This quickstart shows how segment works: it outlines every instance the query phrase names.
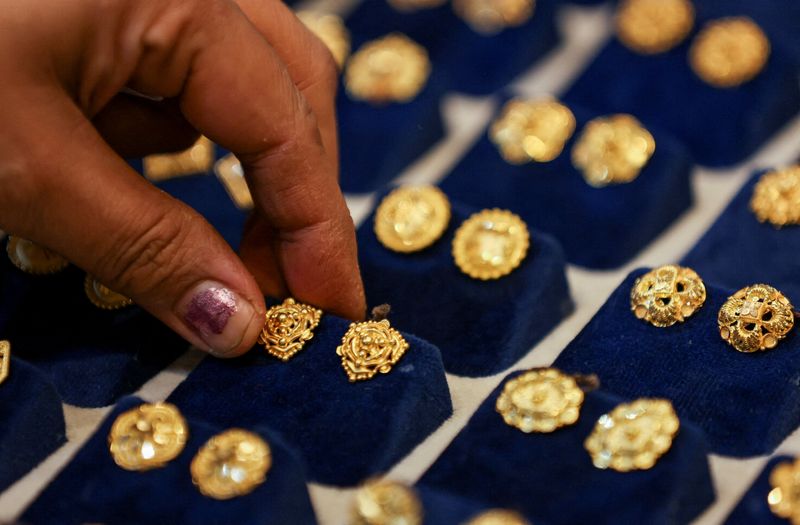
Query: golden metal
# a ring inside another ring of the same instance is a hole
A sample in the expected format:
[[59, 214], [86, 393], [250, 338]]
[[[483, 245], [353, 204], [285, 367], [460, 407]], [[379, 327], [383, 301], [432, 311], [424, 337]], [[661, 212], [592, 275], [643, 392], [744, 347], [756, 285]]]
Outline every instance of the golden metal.
[[0, 341], [0, 386], [8, 377], [10, 372], [11, 350], [10, 341]]
[[352, 323], [342, 339], [341, 345], [337, 347], [336, 352], [341, 358], [342, 365], [350, 382], [370, 379], [379, 372], [385, 374], [391, 371], [392, 366], [396, 364], [410, 346], [398, 331], [391, 327], [389, 321], [384, 319], [380, 321], [371, 321]]
[[524, 432], [548, 433], [564, 426], [571, 425], [577, 421], [585, 395], [573, 377], [553, 368], [531, 370], [506, 382], [502, 391], [496, 402], [496, 411], [502, 416], [505, 423]]
[[764, 68], [769, 58], [771, 46], [768, 37], [754, 21], [746, 17], [730, 17], [709, 22], [696, 37], [689, 52], [690, 65], [700, 79], [716, 88], [729, 88], [741, 85], [755, 78]]
[[600, 469], [610, 468], [620, 472], [626, 472], [634, 470], [646, 470], [652, 468], [661, 456], [670, 449], [674, 438], [679, 429], [680, 423], [670, 401], [663, 399], [639, 399], [629, 403], [621, 404], [599, 418], [592, 433], [585, 441], [584, 446], [589, 453], [595, 466]]
[[213, 499], [224, 500], [248, 494], [254, 490], [266, 480], [266, 475], [272, 464], [271, 450], [267, 442], [255, 433], [241, 429], [233, 428], [213, 436], [202, 446], [193, 459], [190, 466], [192, 480], [202, 494]]
[[427, 82], [431, 70], [431, 66], [427, 50], [401, 33], [394, 33], [365, 44], [350, 58], [346, 68], [344, 81], [348, 93], [353, 99], [366, 101], [378, 105], [393, 102], [408, 102], [417, 96]]
[[521, 164], [529, 162], [549, 162], [560, 156], [566, 142], [574, 133], [576, 122], [574, 115], [568, 107], [554, 100], [549, 99], [537, 100], [525, 100], [513, 99], [505, 105], [500, 116], [492, 124], [488, 136], [498, 148], [502, 157], [508, 162], [514, 164]]
[[800, 525], [800, 459], [796, 459], [792, 462], [787, 461], [777, 464], [773, 469], [769, 477], [769, 481], [772, 488], [767, 497], [767, 501], [773, 514], [788, 521], [794, 525]]
[[366, 482], [355, 492], [349, 525], [422, 525], [423, 517], [423, 509], [416, 492], [411, 488], [405, 485], [394, 481], [373, 479]]
[[536, 0], [452, 0], [453, 8], [457, 15], [465, 21], [474, 31], [487, 35], [493, 35], [508, 27], [515, 27], [523, 25], [533, 16], [536, 5]]
[[133, 304], [131, 299], [110, 289], [91, 276], [87, 274], [84, 283], [84, 289], [87, 297], [93, 305], [99, 308], [107, 310], [117, 310]]
[[116, 464], [125, 470], [134, 471], [144, 471], [161, 467], [178, 456], [183, 449], [188, 438], [188, 430], [186, 422], [177, 408], [172, 404], [160, 402], [153, 404], [144, 404], [120, 414], [112, 425], [108, 438], [110, 452]]
[[741, 289], [727, 299], [718, 312], [718, 324], [721, 337], [738, 351], [748, 353], [772, 349], [787, 335], [794, 325], [793, 306], [783, 294], [771, 286], [764, 284], [756, 284]]
[[202, 136], [191, 147], [181, 152], [176, 153], [151, 155], [144, 158], [143, 162], [144, 174], [147, 179], [157, 182], [179, 177], [206, 172], [210, 170], [214, 161], [214, 144], [207, 138]]
[[342, 20], [339, 16], [329, 13], [308, 10], [304, 10], [297, 13], [298, 17], [305, 26], [321, 40], [330, 51], [333, 56], [340, 70], [342, 68], [350, 53], [351, 43], [350, 34]]
[[7, 245], [7, 253], [10, 260], [14, 266], [27, 273], [37, 275], [51, 274], [56, 273], [66, 268], [70, 264], [65, 258], [58, 254], [31, 241], [18, 237], [9, 235]]
[[464, 221], [455, 233], [452, 250], [456, 265], [466, 274], [475, 279], [484, 280], [498, 279], [510, 273], [520, 265], [527, 255], [530, 239], [527, 227], [520, 217], [506, 210], [494, 209], [487, 209], [474, 214]]
[[691, 0], [623, 0], [617, 9], [615, 20], [617, 38], [627, 47], [637, 53], [648, 55], [666, 52], [681, 43], [688, 35], [694, 25], [695, 13]]
[[437, 7], [443, 5], [447, 0], [388, 0], [388, 3], [396, 10], [403, 12], [411, 12], [423, 9], [427, 9]]
[[266, 313], [265, 325], [260, 335], [259, 340], [269, 354], [282, 360], [287, 361], [302, 349], [306, 343], [314, 337], [314, 330], [318, 325], [322, 314], [321, 310], [305, 304], [297, 303], [293, 298], [287, 298], [282, 304], [271, 307]]
[[593, 187], [602, 187], [612, 184], [629, 183], [636, 179], [655, 151], [655, 140], [648, 130], [633, 116], [625, 114], [617, 114], [612, 116], [596, 118], [587, 123], [572, 150], [572, 161], [575, 168], [581, 171], [586, 182]]
[[750, 208], [760, 222], [768, 222], [778, 228], [789, 225], [800, 225], [800, 165], [795, 165], [790, 167], [765, 173], [756, 184], [750, 202]]
[[377, 238], [387, 249], [402, 253], [409, 253], [423, 250], [431, 245], [443, 235], [450, 221], [451, 209], [447, 196], [435, 186], [426, 185], [424, 186], [405, 186], [395, 189], [382, 200], [375, 213], [374, 230]]
[[631, 291], [631, 310], [638, 319], [644, 320], [656, 327], [668, 327], [683, 321], [695, 313], [704, 303], [706, 299], [706, 291], [703, 281], [695, 271], [690, 268], [673, 265], [665, 265], [654, 269], [636, 279]]
[[250, 210], [254, 207], [254, 202], [246, 180], [244, 174], [242, 167], [238, 159], [232, 154], [228, 154], [217, 161], [214, 167], [214, 171], [218, 179], [222, 184], [235, 205], [242, 210]]
[[465, 525], [530, 525], [530, 522], [522, 515], [514, 511], [503, 509], [490, 509], [479, 514], [470, 519]]

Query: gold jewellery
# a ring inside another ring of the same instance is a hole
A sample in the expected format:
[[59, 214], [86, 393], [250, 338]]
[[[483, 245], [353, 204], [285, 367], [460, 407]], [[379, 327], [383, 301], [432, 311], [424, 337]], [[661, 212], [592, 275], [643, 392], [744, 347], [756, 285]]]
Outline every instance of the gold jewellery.
[[319, 323], [323, 311], [313, 307], [297, 302], [291, 298], [287, 298], [282, 304], [271, 307], [266, 313], [265, 325], [260, 335], [259, 340], [269, 354], [282, 360], [287, 361], [302, 349], [306, 343], [313, 338], [315, 329]]
[[230, 429], [211, 437], [196, 454], [190, 465], [192, 480], [202, 494], [217, 500], [225, 500], [248, 494], [264, 482], [272, 463], [270, 446], [257, 434], [241, 429]]
[[179, 153], [150, 155], [144, 158], [143, 163], [144, 174], [147, 179], [157, 182], [183, 176], [206, 172], [210, 170], [214, 161], [214, 145], [209, 139], [203, 136], [191, 147]]
[[333, 56], [340, 70], [349, 56], [351, 46], [350, 35], [341, 18], [337, 15], [315, 11], [304, 10], [296, 13], [297, 16], [305, 26], [321, 40], [330, 51]]
[[465, 525], [531, 525], [521, 514], [514, 511], [503, 509], [490, 509], [479, 514], [471, 518]]
[[679, 429], [680, 423], [670, 401], [662, 399], [639, 399], [630, 403], [620, 404], [609, 413], [602, 415], [598, 420], [593, 431], [583, 445], [591, 457], [594, 465], [600, 469], [610, 468], [616, 471], [625, 472], [636, 470], [646, 470], [652, 468], [661, 456], [670, 449], [674, 438]]
[[771, 512], [779, 517], [787, 520], [794, 525], [800, 525], [800, 458], [795, 460], [782, 462], [775, 466], [770, 475], [769, 480], [772, 489], [768, 494], [767, 499]]
[[706, 291], [703, 281], [694, 270], [676, 265], [665, 265], [650, 271], [636, 279], [631, 291], [631, 309], [636, 317], [646, 321], [656, 327], [668, 327], [683, 321], [690, 316], [703, 305], [706, 299]]
[[490, 139], [497, 147], [504, 159], [511, 164], [521, 164], [529, 162], [550, 162], [560, 155], [566, 142], [575, 131], [576, 119], [568, 107], [554, 100], [548, 99], [527, 101], [515, 99], [506, 103], [500, 116], [492, 123], [489, 133]]
[[214, 171], [218, 179], [222, 184], [231, 199], [237, 207], [242, 210], [249, 210], [253, 208], [254, 202], [245, 178], [243, 169], [238, 159], [232, 154], [228, 154], [217, 161], [214, 167]]
[[112, 290], [102, 284], [90, 275], [86, 275], [84, 283], [84, 290], [87, 297], [93, 305], [99, 308], [107, 310], [117, 310], [133, 304], [133, 301], [127, 297]]
[[403, 484], [393, 481], [376, 479], [365, 482], [355, 493], [349, 525], [392, 525], [396, 524], [409, 525], [422, 525], [423, 513], [422, 506], [416, 492], [411, 488]]
[[391, 327], [388, 320], [384, 319], [380, 321], [369, 321], [352, 323], [342, 339], [341, 345], [337, 347], [336, 352], [341, 358], [341, 362], [350, 382], [370, 379], [378, 373], [387, 374], [405, 353], [409, 345], [401, 334], [395, 329]]
[[770, 54], [770, 43], [768, 37], [756, 23], [747, 17], [730, 17], [709, 22], [696, 37], [689, 52], [689, 59], [691, 67], [701, 80], [717, 88], [729, 88], [738, 86], [753, 79], [764, 69]]
[[596, 118], [587, 123], [572, 150], [572, 161], [575, 168], [581, 171], [586, 182], [593, 187], [601, 187], [613, 184], [629, 183], [636, 179], [655, 151], [655, 140], [648, 130], [633, 116], [625, 114], [617, 114], [612, 116]]
[[623, 0], [618, 7], [615, 19], [617, 37], [625, 46], [637, 53], [648, 55], [666, 52], [681, 43], [688, 35], [694, 25], [695, 13], [691, 0]]
[[70, 264], [65, 258], [48, 249], [41, 246], [31, 241], [18, 237], [9, 235], [7, 245], [7, 253], [10, 260], [17, 268], [27, 273], [37, 275], [51, 274], [56, 273], [66, 268]]
[[789, 225], [795, 225], [800, 224], [800, 165], [795, 165], [790, 167], [765, 173], [756, 184], [750, 202], [750, 208], [760, 222], [768, 222], [778, 228]]
[[407, 102], [413, 99], [422, 89], [426, 83], [430, 74], [431, 67], [427, 50], [401, 33], [394, 33], [380, 39], [365, 43], [350, 59], [346, 67], [344, 80], [347, 91], [353, 99], [367, 101], [374, 104], [384, 104], [394, 102]]
[[783, 294], [771, 286], [763, 284], [757, 284], [743, 288], [727, 299], [718, 312], [718, 324], [721, 337], [738, 351], [748, 353], [775, 348], [794, 326], [794, 317], [793, 306]]
[[506, 382], [502, 392], [496, 402], [496, 411], [502, 416], [505, 423], [524, 432], [549, 433], [563, 426], [571, 425], [577, 421], [584, 398], [584, 393], [573, 377], [553, 368], [530, 370]]
[[443, 192], [434, 186], [405, 186], [395, 189], [384, 198], [376, 210], [374, 226], [375, 234], [382, 245], [395, 252], [406, 253], [416, 252], [428, 247], [441, 237], [450, 222], [451, 211], [449, 200]]
[[523, 25], [534, 15], [536, 0], [452, 0], [453, 8], [456, 14], [466, 22], [474, 31], [487, 35], [493, 35], [508, 27], [515, 27]]
[[185, 445], [188, 435], [188, 429], [185, 421], [175, 405], [167, 403], [157, 403], [153, 404], [144, 404], [120, 414], [113, 423], [108, 438], [110, 452], [116, 464], [125, 470], [134, 471], [144, 471], [161, 467], [179, 455]]
[[456, 264], [462, 272], [475, 279], [484, 280], [497, 279], [510, 273], [519, 266], [526, 256], [529, 248], [530, 238], [527, 227], [520, 217], [506, 210], [488, 209], [475, 213], [463, 222], [456, 232], [453, 240], [452, 251]]
[[8, 377], [10, 372], [11, 350], [10, 341], [0, 341], [0, 384], [1, 386]]

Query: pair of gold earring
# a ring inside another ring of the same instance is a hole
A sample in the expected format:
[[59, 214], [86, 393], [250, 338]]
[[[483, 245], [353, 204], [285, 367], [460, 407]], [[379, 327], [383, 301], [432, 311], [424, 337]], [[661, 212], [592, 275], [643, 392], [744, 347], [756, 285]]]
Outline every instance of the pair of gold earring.
[[[755, 284], [741, 289], [728, 298], [718, 312], [718, 327], [721, 338], [740, 352], [749, 353], [775, 348], [794, 326], [795, 313], [792, 305], [782, 293], [773, 287], [765, 284]], [[647, 272], [636, 280], [631, 291], [631, 309], [635, 316], [657, 327], [668, 327], [684, 321], [702, 307], [706, 299], [706, 291], [704, 283], [694, 270], [676, 265], [665, 265]]]
[[[610, 468], [620, 472], [651, 469], [670, 448], [681, 424], [669, 400], [641, 398], [632, 402], [621, 404], [599, 418], [592, 432], [585, 440], [584, 447], [589, 454], [595, 467], [602, 469]], [[495, 408], [506, 424], [527, 433], [550, 433], [562, 427], [572, 425], [578, 420], [584, 399], [584, 392], [577, 379], [554, 368], [530, 370], [506, 382], [501, 393], [497, 398]]]
[[[267, 442], [254, 433], [237, 427], [212, 436], [199, 450], [191, 462], [190, 469], [193, 483], [203, 495], [220, 501], [248, 494], [264, 482], [272, 463], [271, 450]], [[144, 471], [163, 467], [181, 454], [188, 438], [188, 425], [176, 406], [162, 402], [153, 404], [146, 403], [122, 413], [115, 419], [108, 437], [109, 450], [114, 462], [120, 467], [129, 471]]]

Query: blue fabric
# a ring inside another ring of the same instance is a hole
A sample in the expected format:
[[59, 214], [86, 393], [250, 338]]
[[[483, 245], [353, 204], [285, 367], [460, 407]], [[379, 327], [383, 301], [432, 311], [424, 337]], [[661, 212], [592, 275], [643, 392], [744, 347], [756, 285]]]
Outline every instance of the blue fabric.
[[636, 318], [630, 310], [630, 291], [634, 281], [645, 270], [637, 270], [627, 277], [593, 318], [559, 356], [554, 365], [568, 372], [599, 374], [605, 390], [626, 397], [662, 397], [671, 399], [680, 415], [696, 424], [706, 433], [711, 450], [717, 454], [741, 457], [769, 454], [800, 424], [800, 340], [795, 329], [773, 350], [751, 354], [740, 353], [720, 338], [716, 317], [722, 304], [736, 290], [718, 287], [703, 276], [708, 296], [704, 305], [686, 321], [667, 328], [657, 328]]
[[[787, 24], [792, 33], [774, 23], [784, 14], [776, 0], [754, 2], [750, 0], [703, 0], [695, 2], [697, 17], [694, 31], [686, 41], [668, 52], [651, 56], [637, 55], [613, 38], [567, 92], [566, 98], [601, 111], [631, 113], [644, 120], [660, 125], [685, 142], [699, 163], [711, 166], [727, 166], [737, 163], [751, 155], [800, 110], [800, 85], [797, 80], [799, 69], [796, 25]], [[772, 43], [772, 53], [764, 70], [753, 80], [735, 88], [717, 89], [701, 81], [689, 66], [688, 53], [693, 37], [710, 19], [747, 14], [762, 24]], [[794, 42], [795, 49], [787, 48], [788, 41]], [[800, 16], [793, 16], [788, 19], [800, 20]]]
[[360, 264], [368, 302], [371, 306], [387, 303], [392, 307], [392, 320], [397, 327], [423, 337], [440, 348], [446, 371], [454, 374], [474, 377], [491, 375], [506, 369], [522, 357], [573, 309], [565, 276], [563, 252], [552, 238], [535, 231], [531, 232], [531, 247], [521, 266], [508, 275], [494, 281], [480, 281], [463, 274], [454, 263], [451, 249], [454, 232], [476, 209], [451, 201], [452, 217], [446, 233], [432, 246], [414, 254], [399, 254], [381, 246], [374, 233], [374, 212], [358, 230]]
[[22, 522], [27, 523], [63, 525], [88, 523], [121, 524], [215, 524], [219, 523], [309, 525], [316, 523], [301, 467], [294, 453], [275, 432], [263, 426], [245, 427], [262, 436], [270, 444], [272, 464], [264, 482], [248, 495], [221, 501], [203, 496], [192, 482], [189, 466], [200, 447], [213, 435], [227, 429], [209, 424], [199, 419], [187, 418], [189, 438], [181, 454], [163, 467], [143, 472], [131, 472], [116, 466], [109, 452], [107, 436], [117, 415], [142, 403], [140, 399], [130, 397], [122, 400], [66, 467], [23, 514]]
[[624, 400], [600, 391], [587, 394], [577, 423], [548, 434], [527, 434], [505, 424], [493, 406], [504, 384], [500, 384], [482, 404], [465, 427], [419, 481], [419, 486], [441, 488], [465, 498], [477, 500], [489, 506], [512, 508], [525, 514], [533, 523], [568, 524], [584, 523], [613, 524], [676, 524], [689, 522], [713, 501], [714, 493], [706, 456], [706, 446], [702, 433], [684, 419], [670, 450], [649, 470], [623, 473], [595, 468], [582, 444], [601, 415], [608, 412]]
[[203, 418], [219, 426], [267, 424], [278, 430], [300, 451], [311, 479], [326, 484], [353, 485], [372, 475], [386, 471], [436, 429], [453, 411], [439, 351], [433, 346], [415, 337], [405, 335], [410, 347], [388, 375], [379, 374], [367, 381], [350, 384], [335, 351], [350, 322], [324, 313], [313, 338], [301, 352], [285, 363], [270, 356], [260, 347], [234, 360], [205, 359], [168, 398], [190, 417]]
[[790, 521], [778, 517], [772, 513], [767, 502], [767, 496], [772, 488], [769, 482], [769, 476], [776, 465], [783, 462], [793, 462], [795, 458], [788, 456], [778, 456], [771, 459], [725, 521], [725, 525], [786, 525]]
[[[472, 498], [463, 498], [443, 490], [423, 486], [419, 486], [415, 488], [423, 508], [423, 525], [447, 525], [466, 524], [468, 520], [492, 507]], [[543, 521], [537, 520], [535, 525], [546, 525]]]
[[[547, 163], [510, 164], [503, 160], [486, 133], [441, 183], [442, 189], [453, 199], [476, 206], [509, 208], [519, 214], [530, 226], [552, 235], [558, 239], [564, 248], [568, 261], [588, 268], [607, 269], [622, 265], [638, 253], [690, 206], [692, 200], [690, 184], [691, 158], [683, 145], [669, 135], [648, 126], [655, 139], [656, 147], [654, 154], [637, 179], [630, 183], [597, 188], [589, 186], [571, 163], [571, 150], [586, 122], [599, 115], [566, 102], [575, 115], [577, 124], [575, 133], [558, 158]], [[507, 101], [505, 96], [500, 107]]]
[[735, 290], [751, 284], [762, 282], [772, 285], [785, 294], [796, 307], [800, 305], [800, 260], [797, 256], [800, 251], [800, 226], [789, 226], [778, 229], [768, 223], [760, 223], [750, 209], [749, 204], [755, 184], [764, 172], [756, 173], [740, 191], [712, 226], [683, 260], [681, 264], [691, 267], [703, 278]]
[[0, 459], [0, 493], [26, 474], [66, 441], [65, 428], [61, 402], [57, 392], [45, 375], [23, 360], [13, 356], [16, 348], [12, 344], [12, 357], [9, 366], [9, 375], [0, 387]]

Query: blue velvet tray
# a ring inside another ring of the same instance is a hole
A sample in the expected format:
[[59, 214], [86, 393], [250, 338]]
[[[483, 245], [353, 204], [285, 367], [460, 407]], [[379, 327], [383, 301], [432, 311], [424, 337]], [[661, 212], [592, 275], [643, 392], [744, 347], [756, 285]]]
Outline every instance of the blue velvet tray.
[[209, 424], [200, 419], [188, 418], [189, 438], [184, 449], [178, 457], [163, 467], [144, 472], [129, 472], [117, 466], [109, 453], [107, 435], [118, 414], [141, 403], [140, 399], [129, 397], [121, 401], [72, 460], [25, 512], [21, 519], [23, 523], [60, 524], [102, 523], [106, 524], [175, 523], [209, 524], [224, 523], [250, 524], [279, 523], [311, 525], [316, 522], [307, 491], [302, 468], [295, 454], [274, 431], [262, 426], [251, 427], [269, 443], [273, 461], [265, 482], [248, 495], [224, 501], [204, 497], [192, 483], [189, 465], [199, 448], [213, 435], [226, 429]]
[[[417, 486], [415, 489], [423, 508], [423, 525], [446, 525], [465, 524], [477, 515], [493, 507], [473, 498], [464, 498], [443, 490], [424, 486]], [[535, 525], [546, 525], [544, 521], [537, 520]], [[508, 510], [518, 510], [513, 507]]]
[[485, 400], [462, 431], [419, 481], [419, 486], [441, 488], [460, 496], [492, 506], [513, 508], [525, 514], [533, 523], [546, 522], [552, 524], [597, 523], [628, 523], [673, 524], [689, 522], [714, 500], [714, 492], [707, 462], [705, 441], [702, 433], [685, 419], [670, 449], [651, 470], [623, 473], [595, 468], [583, 445], [600, 415], [608, 412], [624, 400], [604, 392], [596, 391], [587, 394], [577, 423], [548, 434], [526, 434], [505, 424], [500, 415], [495, 412], [496, 399], [503, 387], [502, 383]]
[[795, 306], [800, 306], [800, 260], [797, 256], [800, 251], [800, 226], [789, 226], [778, 229], [768, 223], [760, 223], [748, 207], [755, 185], [764, 171], [756, 173], [743, 187], [712, 226], [685, 257], [681, 263], [694, 269], [704, 278], [734, 290], [759, 282], [768, 283], [783, 292]]
[[[519, 214], [530, 226], [557, 237], [564, 248], [568, 261], [588, 268], [607, 269], [621, 266], [648, 244], [690, 206], [692, 200], [690, 183], [691, 159], [684, 146], [669, 135], [648, 126], [655, 139], [656, 149], [653, 156], [637, 178], [632, 183], [595, 188], [588, 185], [571, 163], [571, 150], [586, 122], [600, 115], [567, 102], [577, 120], [576, 131], [560, 156], [551, 162], [513, 165], [504, 161], [486, 133], [441, 183], [441, 187], [452, 199], [476, 206], [509, 208]], [[504, 96], [499, 112], [508, 98]]]
[[388, 375], [379, 374], [366, 382], [350, 383], [335, 351], [350, 322], [325, 313], [313, 338], [301, 352], [285, 364], [258, 348], [237, 359], [225, 360], [206, 358], [168, 398], [189, 417], [201, 418], [221, 426], [266, 424], [279, 430], [301, 453], [311, 480], [327, 484], [353, 485], [372, 475], [386, 471], [437, 428], [453, 412], [439, 350], [416, 337], [405, 335], [410, 347]]
[[767, 496], [771, 489], [769, 478], [774, 467], [779, 463], [787, 461], [792, 462], [795, 458], [788, 456], [776, 456], [769, 461], [752, 485], [743, 496], [737, 505], [725, 521], [725, 525], [786, 525], [789, 521], [775, 516], [770, 510], [767, 500]]
[[433, 245], [418, 253], [402, 254], [391, 251], [380, 244], [374, 233], [374, 212], [358, 230], [359, 258], [368, 304], [373, 305], [388, 303], [392, 308], [392, 320], [397, 327], [422, 337], [439, 347], [446, 371], [453, 374], [474, 377], [491, 375], [506, 369], [522, 357], [572, 310], [561, 247], [550, 237], [532, 230], [530, 250], [521, 266], [505, 277], [491, 281], [480, 281], [463, 274], [455, 264], [451, 251], [454, 232], [476, 209], [451, 201], [452, 217], [446, 233]]
[[612, 294], [595, 316], [558, 357], [553, 366], [572, 373], [597, 373], [605, 390], [627, 397], [663, 397], [671, 400], [682, 417], [695, 423], [706, 433], [711, 450], [717, 454], [741, 457], [769, 454], [800, 424], [800, 391], [797, 387], [800, 367], [800, 339], [795, 328], [774, 350], [752, 354], [739, 353], [720, 338], [717, 323], [718, 310], [735, 289], [721, 288], [701, 274], [707, 290], [707, 302], [687, 321], [667, 328], [657, 328], [636, 318], [630, 310], [630, 291], [634, 281], [645, 270], [637, 270], [628, 276]]

